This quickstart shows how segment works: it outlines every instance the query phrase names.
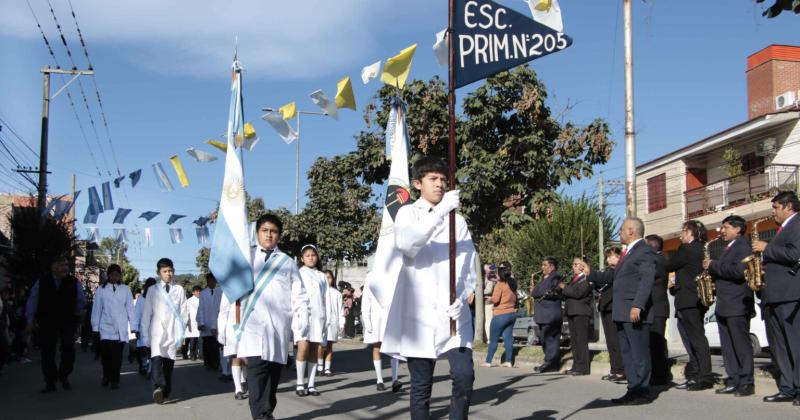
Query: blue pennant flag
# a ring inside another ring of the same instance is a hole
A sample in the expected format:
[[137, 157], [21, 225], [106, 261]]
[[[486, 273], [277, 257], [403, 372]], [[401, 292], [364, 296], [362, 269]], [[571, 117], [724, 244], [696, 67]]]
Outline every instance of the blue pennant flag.
[[149, 211], [145, 211], [147, 212], [143, 212], [139, 217], [140, 218], [147, 220], [145, 221], [150, 221], [159, 214], [161, 214], [159, 212]]
[[131, 186], [132, 188], [136, 186], [139, 181], [141, 177], [142, 170], [140, 169], [135, 171], [134, 171], [129, 174], [129, 178], [131, 179]]
[[156, 177], [159, 182], [160, 187], [163, 191], [170, 192], [174, 189], [170, 180], [166, 174], [160, 162], [152, 165], [153, 170]]
[[113, 222], [115, 224], [123, 224], [126, 218], [132, 210], [131, 209], [119, 208]]
[[104, 211], [103, 206], [98, 193], [96, 187], [93, 186], [89, 188], [89, 207], [86, 214], [98, 215]]
[[105, 181], [102, 185], [103, 197], [103, 203], [105, 210], [113, 210], [114, 208], [113, 201], [111, 193], [110, 183]]
[[194, 221], [192, 222], [195, 224], [201, 227], [206, 225], [210, 220], [210, 218], [206, 217], [200, 217]]
[[94, 213], [92, 212], [91, 203], [89, 208], [88, 208], [84, 218], [83, 221], [84, 224], [96, 224], [96, 223], [98, 219], [99, 213]]
[[184, 215], [172, 214], [169, 218], [167, 222], [168, 225], [172, 225], [174, 223], [178, 220], [187, 216]]
[[122, 177], [115, 178], [113, 182], [115, 187], [116, 188], [120, 188], [121, 186], [122, 181], [125, 179], [125, 176], [120, 176]]

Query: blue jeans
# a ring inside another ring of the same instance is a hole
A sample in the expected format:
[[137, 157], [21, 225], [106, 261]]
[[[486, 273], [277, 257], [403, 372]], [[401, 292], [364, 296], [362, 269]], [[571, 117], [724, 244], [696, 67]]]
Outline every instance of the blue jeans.
[[495, 315], [492, 319], [490, 325], [490, 332], [488, 352], [486, 359], [486, 363], [491, 363], [498, 346], [498, 338], [502, 335], [504, 340], [505, 354], [505, 361], [511, 364], [513, 356], [513, 327], [517, 318], [517, 313], [507, 313], [509, 314]]

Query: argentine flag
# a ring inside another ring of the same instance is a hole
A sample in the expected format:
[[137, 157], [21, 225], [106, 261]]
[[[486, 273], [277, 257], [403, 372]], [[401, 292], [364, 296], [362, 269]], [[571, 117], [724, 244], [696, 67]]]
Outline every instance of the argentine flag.
[[242, 109], [241, 66], [238, 60], [234, 59], [232, 71], [231, 99], [227, 135], [227, 146], [224, 178], [218, 214], [210, 254], [209, 268], [218, 281], [229, 301], [234, 302], [249, 293], [254, 287], [251, 259], [247, 216], [244, 178], [242, 164], [235, 140], [237, 136], [244, 136], [244, 122]]

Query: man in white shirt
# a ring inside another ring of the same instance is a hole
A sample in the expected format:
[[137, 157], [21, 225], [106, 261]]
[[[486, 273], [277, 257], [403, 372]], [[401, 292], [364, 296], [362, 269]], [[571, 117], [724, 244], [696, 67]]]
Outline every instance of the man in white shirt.
[[204, 366], [210, 370], [219, 370], [220, 366], [220, 347], [217, 341], [217, 322], [223, 290], [217, 287], [217, 280], [211, 272], [206, 274], [207, 287], [201, 293], [199, 299], [199, 305], [196, 317], [197, 324], [202, 340], [202, 345]]
[[100, 349], [103, 374], [101, 384], [104, 388], [110, 384], [111, 389], [118, 389], [119, 385], [123, 351], [129, 337], [128, 328], [129, 323], [133, 321], [134, 309], [131, 292], [127, 285], [121, 284], [122, 272], [120, 265], [112, 264], [107, 267], [107, 283], [96, 291], [91, 317], [92, 331], [100, 334]]
[[[446, 193], [446, 167], [440, 159], [424, 156], [414, 164], [412, 182], [422, 197], [414, 203], [400, 208], [395, 219], [395, 245], [403, 253], [403, 264], [388, 314], [381, 352], [407, 359], [411, 379], [410, 402], [412, 419], [428, 419], [430, 415], [430, 399], [436, 358], [445, 357], [449, 360], [452, 385], [451, 407], [449, 415], [451, 419], [465, 419], [468, 415], [474, 380], [474, 368], [471, 349], [474, 331], [466, 297], [475, 290], [475, 250], [465, 219], [456, 214], [456, 303], [450, 303], [449, 272], [449, 213], [459, 207], [459, 192], [455, 190]], [[450, 335], [450, 320], [456, 321], [456, 334]]]

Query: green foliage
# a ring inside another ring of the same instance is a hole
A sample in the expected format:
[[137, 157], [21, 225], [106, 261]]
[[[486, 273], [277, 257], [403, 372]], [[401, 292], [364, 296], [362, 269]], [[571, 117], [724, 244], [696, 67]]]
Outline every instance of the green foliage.
[[144, 283], [139, 280], [140, 273], [130, 262], [127, 256], [128, 245], [124, 242], [119, 241], [113, 237], [105, 237], [100, 240], [99, 249], [94, 254], [94, 259], [96, 262], [96, 266], [100, 268], [101, 277], [105, 282], [105, 275], [107, 268], [110, 264], [118, 264], [122, 269], [123, 276], [122, 283], [127, 285], [133, 293]]
[[724, 163], [724, 166], [726, 171], [727, 177], [732, 178], [738, 177], [742, 175], [743, 169], [743, 164], [741, 152], [735, 148], [729, 147], [724, 150], [722, 158]]
[[[550, 208], [549, 215], [535, 219], [513, 229], [507, 229], [502, 233], [504, 243], [508, 250], [508, 255], [513, 265], [515, 274], [521, 286], [529, 287], [531, 275], [540, 269], [542, 258], [549, 255], [555, 257], [559, 263], [558, 271], [571, 276], [571, 260], [577, 256], [586, 255], [590, 263], [594, 265], [598, 260], [598, 232], [599, 226], [597, 205], [584, 197], [574, 199], [566, 197]], [[604, 214], [604, 237], [607, 242], [616, 234], [619, 221], [615, 216]]]
[[36, 207], [14, 207], [8, 219], [11, 233], [12, 247], [10, 252], [3, 261], [4, 267], [9, 274], [11, 283], [14, 287], [23, 286], [31, 287], [34, 281], [49, 271], [52, 259], [56, 256], [70, 252], [72, 248], [72, 237], [69, 227], [65, 222], [49, 217], [41, 218]]
[[208, 273], [209, 269], [208, 269], [210, 253], [210, 248], [206, 247], [201, 247], [196, 258], [196, 266], [200, 269], [200, 273], [204, 275], [204, 274]]

